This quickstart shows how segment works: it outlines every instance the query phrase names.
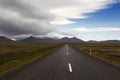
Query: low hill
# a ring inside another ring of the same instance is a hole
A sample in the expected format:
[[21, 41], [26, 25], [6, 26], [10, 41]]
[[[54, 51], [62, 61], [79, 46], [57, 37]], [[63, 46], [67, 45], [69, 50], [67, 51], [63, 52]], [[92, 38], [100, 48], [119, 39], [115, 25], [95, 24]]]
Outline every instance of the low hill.
[[105, 43], [120, 43], [120, 40], [108, 40], [104, 41], [100, 41], [100, 42]]
[[84, 41], [75, 37], [71, 38], [65, 37], [61, 39], [59, 39], [59, 42], [70, 42], [75, 43], [84, 42]]

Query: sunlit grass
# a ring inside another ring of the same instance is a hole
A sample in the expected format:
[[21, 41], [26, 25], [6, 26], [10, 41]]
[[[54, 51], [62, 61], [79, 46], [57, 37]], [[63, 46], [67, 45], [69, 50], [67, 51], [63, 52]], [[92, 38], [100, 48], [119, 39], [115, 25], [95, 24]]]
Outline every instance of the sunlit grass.
[[61, 44], [52, 44], [48, 43], [50, 44], [44, 43], [45, 44], [39, 43], [0, 43], [0, 74], [3, 74], [20, 66], [29, 62], [36, 60], [36, 59], [41, 57], [49, 53], [49, 52], [54, 50], [62, 46]]
[[111, 63], [116, 65], [120, 66], [120, 44], [110, 43], [78, 43], [74, 44], [70, 44], [71, 46], [85, 52], [89, 54], [90, 54], [90, 47], [92, 49], [91, 54], [92, 52], [92, 56], [96, 57], [103, 60]]

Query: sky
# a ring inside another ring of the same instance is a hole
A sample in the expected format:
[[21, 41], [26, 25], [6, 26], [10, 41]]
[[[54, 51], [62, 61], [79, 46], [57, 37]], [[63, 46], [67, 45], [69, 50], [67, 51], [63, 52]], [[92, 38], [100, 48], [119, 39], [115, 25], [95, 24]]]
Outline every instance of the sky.
[[71, 37], [77, 37], [81, 39], [86, 41], [89, 40], [98, 40], [96, 41], [103, 40], [111, 40], [116, 39], [120, 40], [120, 0], [0, 0], [0, 36], [5, 36], [10, 38], [13, 39], [13, 38], [18, 39], [28, 37], [32, 35], [32, 36], [41, 37], [50, 37], [54, 38]]

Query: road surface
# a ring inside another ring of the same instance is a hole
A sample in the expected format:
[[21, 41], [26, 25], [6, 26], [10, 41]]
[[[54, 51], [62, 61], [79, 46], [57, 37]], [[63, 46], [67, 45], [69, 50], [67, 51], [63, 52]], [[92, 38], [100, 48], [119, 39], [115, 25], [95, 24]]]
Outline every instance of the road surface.
[[32, 65], [22, 70], [17, 72], [16, 74], [12, 75], [5, 80], [120, 80], [120, 69], [118, 68], [116, 68], [111, 65], [99, 60], [92, 57], [84, 53], [82, 53], [74, 49], [67, 45], [65, 45], [65, 46], [58, 50], [39, 60], [34, 63], [32, 63]]

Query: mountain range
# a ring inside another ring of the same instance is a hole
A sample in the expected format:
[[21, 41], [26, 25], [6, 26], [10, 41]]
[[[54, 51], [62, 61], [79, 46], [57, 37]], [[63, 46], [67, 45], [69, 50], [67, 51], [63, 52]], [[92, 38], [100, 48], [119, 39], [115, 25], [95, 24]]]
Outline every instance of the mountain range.
[[120, 43], [120, 40], [112, 40], [98, 41], [91, 40], [89, 41], [85, 41], [75, 37], [70, 38], [66, 37], [60, 38], [62, 39], [55, 38], [43, 37], [45, 38], [40, 38], [32, 36], [28, 37], [24, 39], [15, 41], [3, 36], [0, 36], [0, 42], [34, 42], [38, 43], [36, 42], [40, 43], [38, 42], [43, 43], [68, 43], [66, 42], [71, 43], [85, 43], [83, 42], [92, 43]]
[[14, 40], [12, 40], [6, 37], [2, 36], [0, 36], [0, 42], [14, 42]]
[[58, 42], [62, 43], [63, 41], [63, 43], [70, 42], [74, 43], [75, 42], [84, 42], [84, 41], [75, 37], [71, 38], [65, 37], [60, 39], [54, 38], [44, 37], [46, 38], [39, 38], [31, 36], [22, 40], [19, 41], [22, 42], [40, 42], [53, 43]]

